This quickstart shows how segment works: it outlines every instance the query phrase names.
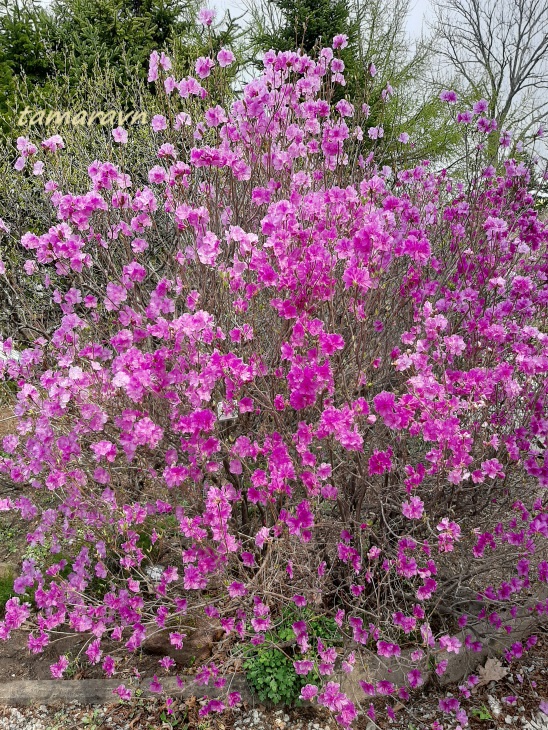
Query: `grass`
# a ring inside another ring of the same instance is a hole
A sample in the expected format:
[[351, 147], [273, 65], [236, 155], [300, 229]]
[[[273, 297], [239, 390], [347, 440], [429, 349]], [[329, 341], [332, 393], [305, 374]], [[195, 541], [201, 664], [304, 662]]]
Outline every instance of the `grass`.
[[6, 575], [0, 578], [0, 610], [4, 610], [5, 605], [8, 600], [16, 595], [13, 589], [13, 575]]

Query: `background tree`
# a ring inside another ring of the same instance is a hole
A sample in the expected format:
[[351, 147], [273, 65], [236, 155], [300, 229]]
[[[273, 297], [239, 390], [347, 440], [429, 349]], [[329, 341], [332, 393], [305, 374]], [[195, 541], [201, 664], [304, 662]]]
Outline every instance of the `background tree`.
[[[248, 0], [246, 4], [250, 20], [247, 32], [251, 62], [258, 66], [262, 52], [270, 49], [285, 50], [301, 47], [305, 52], [312, 53], [322, 45], [330, 45], [334, 36], [344, 34], [348, 36], [348, 47], [337, 52], [344, 61], [346, 85], [338, 90], [338, 95], [352, 102], [360, 115], [364, 103], [367, 111], [359, 121], [365, 132], [362, 151], [365, 155], [374, 147], [378, 161], [391, 162], [388, 150], [393, 151], [401, 134], [409, 134], [408, 160], [435, 159], [448, 155], [459, 140], [455, 125], [451, 125], [447, 108], [425, 82], [430, 70], [432, 55], [430, 46], [421, 40], [412, 43], [407, 32], [407, 20], [410, 10], [410, 0], [300, 0]], [[382, 126], [382, 138], [370, 140], [366, 130]]]
[[19, 74], [24, 74], [31, 84], [43, 84], [55, 68], [50, 50], [50, 42], [54, 29], [54, 23], [51, 15], [46, 9], [42, 8], [33, 0], [4, 0], [0, 8], [0, 112], [5, 112], [16, 87], [16, 81]]
[[334, 35], [347, 34], [355, 44], [357, 27], [356, 21], [351, 18], [349, 3], [345, 0], [267, 0], [260, 5], [251, 5], [254, 22], [250, 29], [252, 38], [260, 49], [269, 48], [279, 51], [291, 50], [301, 48], [308, 54], [320, 44], [329, 45]]
[[[134, 108], [141, 84], [147, 82], [149, 57], [152, 50], [166, 51], [173, 59], [175, 75], [179, 78], [193, 72], [195, 58], [226, 46], [236, 49], [239, 30], [238, 23], [227, 14], [220, 22], [206, 29], [196, 21], [201, 0], [56, 0], [46, 8], [39, 7], [34, 0], [4, 0], [3, 11], [0, 15], [0, 110], [2, 132], [12, 137], [19, 110], [27, 106], [43, 109], [74, 109], [77, 104], [87, 111], [99, 111], [111, 108], [110, 100], [114, 89], [117, 102], [125, 103], [128, 108]], [[80, 89], [90, 90], [87, 78], [98, 80], [97, 91], [84, 98]], [[228, 88], [236, 71], [229, 69], [223, 78]], [[105, 97], [102, 91], [108, 88], [110, 96]]]
[[109, 66], [117, 71], [124, 81], [135, 69], [142, 78], [146, 76], [151, 50], [168, 51], [174, 38], [194, 35], [195, 21], [199, 3], [195, 0], [55, 0], [51, 8], [58, 30], [58, 44], [71, 60], [71, 72], [77, 77], [84, 65], [91, 70], [96, 63], [102, 68]]
[[[483, 98], [488, 102], [487, 115], [497, 121], [498, 129], [511, 128], [524, 140], [531, 140], [548, 112], [548, 4], [542, 0], [432, 0], [436, 18], [431, 24], [436, 40], [437, 52], [460, 90], [475, 100]], [[489, 153], [491, 157], [497, 155], [498, 135], [491, 135]]]

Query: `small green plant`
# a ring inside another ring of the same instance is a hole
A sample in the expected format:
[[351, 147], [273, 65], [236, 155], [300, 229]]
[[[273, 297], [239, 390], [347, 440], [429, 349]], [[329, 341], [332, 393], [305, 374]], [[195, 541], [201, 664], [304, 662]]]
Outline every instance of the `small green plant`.
[[291, 705], [298, 704], [302, 687], [318, 678], [315, 671], [305, 676], [297, 674], [293, 665], [296, 656], [295, 635], [291, 625], [298, 620], [306, 620], [312, 647], [306, 655], [297, 654], [299, 659], [317, 659], [316, 649], [317, 639], [321, 639], [328, 645], [333, 646], [341, 643], [341, 637], [334, 619], [315, 614], [308, 608], [300, 610], [290, 606], [284, 610], [276, 627], [265, 635], [265, 644], [246, 650], [247, 658], [243, 665], [249, 683], [257, 693], [261, 701], [269, 701], [274, 704]]
[[260, 649], [255, 656], [245, 662], [244, 667], [248, 681], [257, 693], [261, 701], [270, 701], [275, 704], [293, 705], [298, 698], [301, 689], [307, 682], [306, 678], [296, 674], [292, 660], [281, 649]]
[[185, 721], [186, 719], [186, 713], [183, 713], [183, 715], [178, 717], [174, 714], [169, 715], [166, 711], [162, 711], [160, 715], [160, 719], [164, 725], [173, 728], [177, 728], [181, 730], [187, 730], [189, 726]]
[[98, 729], [102, 723], [101, 716], [99, 710], [95, 708], [89, 715], [85, 715], [81, 720], [81, 723], [86, 726], [87, 730], [98, 730]]
[[473, 708], [470, 713], [480, 720], [491, 720], [493, 719], [487, 707], [484, 705], [480, 708]]
[[9, 525], [0, 525], [0, 542], [4, 550], [10, 554], [14, 554], [18, 552], [18, 539], [20, 535], [16, 529]]

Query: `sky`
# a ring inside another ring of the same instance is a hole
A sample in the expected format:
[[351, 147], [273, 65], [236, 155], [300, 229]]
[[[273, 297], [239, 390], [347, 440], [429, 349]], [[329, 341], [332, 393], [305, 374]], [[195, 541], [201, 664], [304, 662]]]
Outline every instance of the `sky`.
[[[425, 15], [428, 10], [429, 0], [412, 0], [411, 5], [411, 10], [408, 18], [407, 29], [411, 38], [417, 38], [420, 34], [422, 28]], [[238, 15], [242, 13], [242, 5], [236, 0], [211, 0], [207, 5], [212, 8], [216, 8], [220, 17], [227, 9], [231, 11], [233, 15]]]

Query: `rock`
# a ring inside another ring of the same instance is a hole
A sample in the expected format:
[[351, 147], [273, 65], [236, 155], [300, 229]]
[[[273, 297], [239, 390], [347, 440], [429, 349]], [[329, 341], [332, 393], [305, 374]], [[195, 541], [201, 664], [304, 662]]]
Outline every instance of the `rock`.
[[500, 703], [496, 698], [491, 695], [488, 695], [487, 698], [489, 706], [494, 717], [496, 718], [500, 716], [502, 712], [502, 707]]
[[218, 622], [204, 620], [196, 625], [196, 629], [183, 631], [187, 634], [181, 650], [172, 645], [169, 638], [170, 630], [162, 630], [145, 639], [142, 648], [145, 653], [154, 655], [169, 656], [180, 666], [186, 667], [203, 662], [211, 656], [213, 647], [222, 637], [224, 633]]

